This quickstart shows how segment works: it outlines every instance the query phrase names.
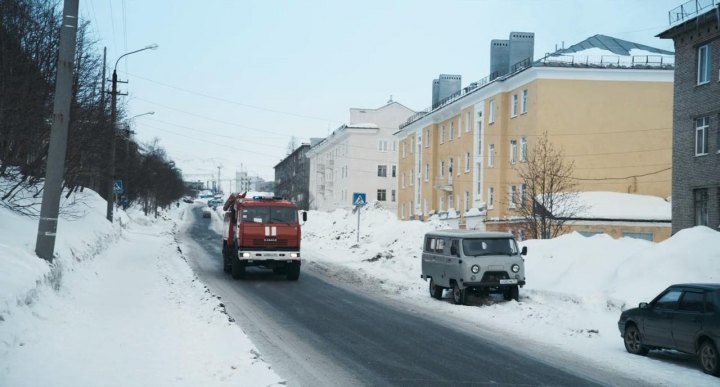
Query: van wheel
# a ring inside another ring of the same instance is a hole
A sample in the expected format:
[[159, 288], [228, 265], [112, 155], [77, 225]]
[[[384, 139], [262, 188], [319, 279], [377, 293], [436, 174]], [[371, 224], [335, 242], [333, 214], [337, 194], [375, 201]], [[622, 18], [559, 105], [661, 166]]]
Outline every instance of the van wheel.
[[433, 298], [437, 299], [441, 299], [443, 294], [443, 288], [435, 284], [433, 279], [431, 276], [429, 284], [429, 288], [430, 296]]
[[452, 295], [453, 303], [457, 305], [463, 305], [467, 304], [467, 293], [466, 289], [461, 289], [458, 284], [457, 282], [453, 282], [452, 293]]
[[511, 286], [503, 288], [503, 296], [504, 300], [508, 301], [513, 300], [518, 301], [519, 299], [519, 289], [517, 285], [513, 286]]

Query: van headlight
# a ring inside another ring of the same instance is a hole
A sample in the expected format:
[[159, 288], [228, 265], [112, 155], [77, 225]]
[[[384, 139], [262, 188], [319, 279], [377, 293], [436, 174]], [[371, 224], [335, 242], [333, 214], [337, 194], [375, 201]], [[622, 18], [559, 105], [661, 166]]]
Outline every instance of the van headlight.
[[473, 273], [477, 274], [480, 270], [480, 267], [477, 265], [473, 265], [471, 268], [472, 273]]
[[250, 257], [250, 253], [248, 252], [244, 252], [243, 254], [242, 252], [242, 257], [244, 258], [248, 258]]
[[511, 270], [515, 273], [518, 273], [520, 269], [519, 265], [518, 264], [514, 264], [511, 266]]
[[299, 253], [290, 253], [290, 258], [297, 258], [299, 257]]

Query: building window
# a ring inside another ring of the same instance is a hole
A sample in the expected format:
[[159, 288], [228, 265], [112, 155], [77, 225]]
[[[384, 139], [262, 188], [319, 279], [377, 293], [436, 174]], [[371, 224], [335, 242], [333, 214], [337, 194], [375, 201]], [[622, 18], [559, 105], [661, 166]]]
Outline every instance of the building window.
[[392, 143], [392, 152], [396, 152], [397, 150], [397, 141], [393, 140]]
[[470, 156], [470, 152], [466, 152], [465, 157], [465, 173], [471, 172], [470, 171], [470, 163], [471, 159]]
[[378, 165], [378, 177], [387, 177], [387, 166], [385, 165]]
[[406, 210], [406, 206], [404, 203], [401, 207], [401, 219], [404, 220], [406, 215], [405, 216]]
[[695, 120], [696, 149], [695, 156], [706, 155], [708, 152], [708, 141], [709, 121], [709, 117], [703, 117]]
[[429, 173], [430, 175], [429, 163], [426, 163], [425, 166], [425, 175], [424, 179], [426, 182], [429, 181]]
[[466, 212], [470, 209], [470, 193], [467, 191], [465, 191], [464, 208]]
[[444, 144], [445, 138], [445, 125], [441, 126], [440, 135], [440, 144]]
[[517, 198], [516, 200], [517, 192], [516, 193], [517, 188], [516, 185], [511, 185], [509, 191], [509, 208], [513, 209], [516, 208], [516, 204]]
[[453, 201], [454, 196], [451, 194], [449, 194], [448, 197], [448, 210], [453, 209], [454, 209], [454, 199]]
[[444, 195], [442, 196], [440, 196], [439, 203], [439, 209], [440, 211], [444, 211], [445, 209], [445, 200]]
[[488, 167], [494, 167], [494, 144], [489, 144], [488, 159]]
[[380, 201], [386, 201], [386, 190], [384, 189], [378, 189], [377, 192], [377, 200]]
[[489, 104], [488, 123], [491, 124], [495, 122], [495, 101], [494, 99], [489, 102]]
[[409, 185], [412, 186], [414, 185], [414, 173], [412, 169], [411, 169], [409, 173], [410, 178], [410, 182]]
[[513, 94], [512, 97], [512, 115], [510, 116], [514, 117], [517, 116], [518, 112], [518, 96], [517, 94]]
[[450, 122], [449, 137], [449, 141], [453, 141], [454, 137], [454, 121], [452, 121]]
[[633, 232], [623, 232], [623, 237], [646, 240], [652, 242], [653, 240], [653, 233]]
[[410, 154], [414, 154], [415, 142], [415, 137], [412, 137], [411, 140], [410, 150]]
[[528, 90], [526, 89], [524, 89], [522, 93], [521, 112], [523, 113], [527, 113], [528, 105], [527, 107], [528, 97]]
[[451, 178], [453, 172], [454, 162], [453, 158], [449, 158], [448, 170], [448, 174]]
[[472, 127], [471, 119], [471, 115], [470, 112], [468, 112], [466, 113], [465, 130], [467, 132], [469, 132], [471, 127]]
[[526, 204], [527, 188], [527, 184], [523, 183], [522, 183], [520, 187], [520, 195], [519, 200], [520, 208], [525, 208]]
[[521, 145], [520, 158], [520, 162], [526, 162], [527, 160], [527, 138], [525, 137], [521, 137]]
[[430, 144], [430, 129], [426, 129], [425, 140], [425, 148], [428, 148]]
[[404, 142], [402, 142], [402, 147], [401, 151], [402, 155], [402, 158], [406, 158], [406, 143]]
[[494, 189], [493, 187], [489, 187], [488, 190], [488, 203], [487, 207], [488, 209], [492, 209], [494, 206]]
[[391, 190], [391, 201], [394, 202], [396, 201], [396, 190], [392, 189], [394, 190]]
[[710, 80], [711, 68], [711, 54], [709, 45], [705, 45], [698, 48], [698, 68], [697, 83], [698, 85], [708, 83]]
[[402, 189], [405, 189], [406, 187], [406, 176], [404, 172], [401, 177], [401, 185]]
[[387, 152], [388, 150], [388, 141], [384, 140], [379, 140], [378, 143], [378, 150], [381, 152]]
[[440, 161], [440, 177], [444, 177], [445, 162], [444, 161]]
[[395, 177], [397, 176], [396, 172], [397, 168], [394, 164], [391, 169], [391, 177]]
[[515, 164], [516, 163], [517, 145], [517, 141], [514, 139], [513, 138], [510, 142], [510, 162], [511, 164]]
[[693, 189], [694, 201], [695, 225], [702, 225], [706, 226], [709, 224], [708, 213], [708, 205], [709, 197], [707, 188], [700, 189]]

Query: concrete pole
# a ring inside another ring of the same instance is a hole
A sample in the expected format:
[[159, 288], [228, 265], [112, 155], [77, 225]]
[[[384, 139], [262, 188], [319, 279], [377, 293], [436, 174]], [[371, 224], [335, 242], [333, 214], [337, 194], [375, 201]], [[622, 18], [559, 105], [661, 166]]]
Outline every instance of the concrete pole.
[[107, 206], [106, 216], [109, 221], [113, 222], [114, 190], [115, 159], [116, 157], [116, 123], [117, 113], [116, 109], [117, 91], [117, 74], [114, 68], [112, 76], [111, 103], [111, 118], [110, 127], [111, 127], [109, 164], [108, 179], [107, 185], [108, 189]]
[[53, 259], [60, 199], [62, 190], [70, 113], [74, 59], [76, 44], [79, 0], [64, 0], [63, 17], [60, 34], [53, 116], [47, 160], [46, 173], [36, 244], [36, 255], [52, 263]]

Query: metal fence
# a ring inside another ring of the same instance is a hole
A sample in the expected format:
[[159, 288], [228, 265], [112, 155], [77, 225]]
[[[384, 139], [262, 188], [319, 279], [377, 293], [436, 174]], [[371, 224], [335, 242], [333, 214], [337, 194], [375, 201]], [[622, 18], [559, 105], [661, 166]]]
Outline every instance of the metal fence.
[[720, 0], [691, 0], [673, 9], [668, 12], [669, 24], [672, 25], [680, 23], [697, 16], [702, 13], [707, 11], [712, 7], [720, 5]]

